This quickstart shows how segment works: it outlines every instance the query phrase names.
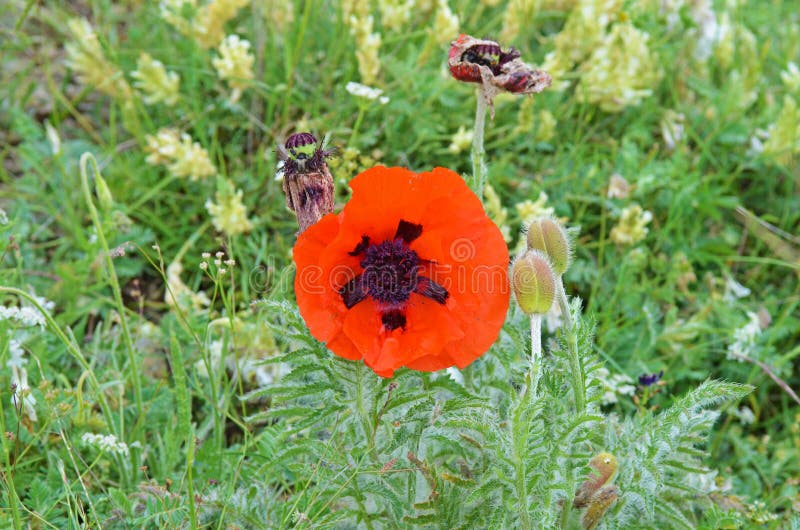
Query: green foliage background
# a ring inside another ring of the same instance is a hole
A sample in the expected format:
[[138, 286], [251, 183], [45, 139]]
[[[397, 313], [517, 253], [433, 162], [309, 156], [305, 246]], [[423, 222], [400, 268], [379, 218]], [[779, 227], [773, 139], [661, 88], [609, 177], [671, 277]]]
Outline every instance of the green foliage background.
[[[463, 386], [442, 374], [402, 373], [383, 381], [361, 365], [337, 359], [309, 337], [293, 306], [291, 252], [296, 226], [276, 180], [276, 143], [301, 126], [329, 138], [340, 154], [334, 166], [339, 204], [347, 200], [347, 180], [373, 162], [425, 170], [438, 165], [470, 173], [469, 152], [453, 153], [448, 146], [459, 127], [472, 128], [475, 87], [458, 84], [445, 74], [446, 45], [435, 40], [436, 8], [415, 10], [401, 30], [385, 28], [374, 4], [375, 31], [381, 33], [379, 86], [391, 100], [384, 105], [351, 96], [344, 85], [360, 79], [355, 43], [338, 2], [295, 2], [292, 20], [276, 25], [270, 2], [250, 1], [225, 28], [253, 43], [256, 79], [235, 104], [211, 64], [215, 51], [203, 49], [162, 20], [157, 2], [74, 2], [0, 0], [0, 205], [9, 217], [0, 228], [0, 284], [55, 301], [54, 320], [40, 332], [0, 320], [0, 414], [3, 432], [1, 525], [42, 527], [409, 528], [513, 528], [527, 525], [579, 527], [579, 511], [566, 509], [592, 455], [607, 449], [620, 458], [620, 499], [601, 524], [608, 528], [680, 528], [799, 527], [800, 437], [798, 406], [757, 364], [731, 361], [725, 353], [751, 312], [771, 315], [750, 353], [795, 390], [799, 341], [800, 199], [797, 137], [787, 153], [757, 153], [750, 140], [779, 120], [787, 98], [800, 98], [780, 77], [790, 61], [800, 62], [800, 22], [795, 2], [711, 2], [717, 14], [754, 35], [750, 46], [738, 31], [731, 61], [693, 59], [698, 30], [687, 5], [678, 11], [679, 25], [669, 24], [658, 2], [625, 2], [612, 23], [629, 22], [650, 35], [649, 46], [663, 74], [650, 97], [615, 114], [578, 99], [574, 87], [529, 98], [500, 97], [486, 137], [490, 182], [510, 214], [506, 222], [514, 238], [522, 222], [513, 205], [546, 192], [556, 215], [579, 229], [574, 266], [565, 274], [567, 292], [586, 301], [576, 337], [588, 406], [576, 408], [566, 336], [555, 333], [538, 388], [532, 390], [525, 322], [513, 309], [499, 343], [465, 372]], [[128, 77], [144, 50], [181, 75], [180, 101], [172, 107], [110, 97], [81, 84], [65, 65], [66, 21], [78, 15], [90, 20], [110, 61]], [[171, 178], [165, 168], [145, 163], [145, 137], [163, 127], [178, 127], [207, 149], [219, 172], [242, 190], [254, 230], [231, 238], [213, 230], [205, 205], [219, 183]], [[542, 64], [570, 14], [553, 3], [532, 2], [512, 43], [531, 64]], [[664, 369], [664, 383], [645, 405], [622, 395], [614, 405], [602, 405], [599, 365], [632, 378]], [[30, 422], [11, 404], [10, 371], [5, 365], [12, 335], [23, 339], [38, 421]], [[449, 1], [463, 31], [478, 36], [502, 34], [507, 2]], [[213, 299], [208, 310], [175, 309], [164, 303], [167, 265], [182, 261], [184, 283]], [[617, 246], [609, 236], [623, 209], [634, 202], [654, 215], [646, 238], [632, 246]], [[98, 452], [80, 441], [86, 432], [111, 433], [131, 447], [128, 457]], [[221, 281], [200, 270], [201, 253], [222, 250], [238, 263]], [[79, 159], [92, 152], [114, 200], [109, 206], [97, 203], [92, 164], [85, 167], [83, 188]], [[663, 143], [662, 124], [667, 111], [683, 114], [684, 138], [671, 150]], [[274, 384], [234, 376], [239, 358], [265, 362]], [[632, 184], [630, 199], [608, 198], [605, 190], [615, 172]], [[725, 296], [729, 276], [751, 289], [751, 295], [732, 301]], [[541, 111], [550, 111], [557, 124], [551, 136], [542, 130]], [[58, 131], [62, 149], [54, 155], [44, 123]], [[718, 491], [708, 495], [706, 468], [716, 471]], [[232, 361], [225, 370], [213, 360], [214, 347]], [[3, 305], [18, 306], [21, 296], [3, 291]], [[107, 259], [108, 250], [122, 246], [126, 255]], [[741, 406], [752, 410], [752, 422], [741, 422]], [[578, 66], [566, 76], [575, 82], [583, 73]]]

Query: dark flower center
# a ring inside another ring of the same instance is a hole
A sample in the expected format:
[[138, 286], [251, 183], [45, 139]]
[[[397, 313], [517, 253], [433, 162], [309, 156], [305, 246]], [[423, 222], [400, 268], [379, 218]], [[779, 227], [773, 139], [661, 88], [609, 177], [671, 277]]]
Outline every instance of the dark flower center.
[[410, 249], [404, 241], [400, 239], [385, 241], [376, 245], [371, 245], [366, 249], [364, 257], [360, 263], [363, 270], [363, 280], [368, 295], [379, 302], [395, 305], [407, 301], [411, 293], [416, 288], [420, 263], [417, 253]]
[[422, 226], [401, 219], [394, 238], [378, 243], [372, 243], [367, 235], [359, 241], [349, 255], [362, 257], [360, 264], [364, 271], [341, 287], [339, 292], [346, 307], [351, 308], [369, 296], [379, 304], [383, 325], [389, 330], [405, 328], [406, 322], [405, 310], [407, 301], [413, 292], [429, 298], [441, 304], [445, 303], [449, 295], [446, 289], [429, 278], [419, 274], [425, 261], [408, 245], [422, 234]]

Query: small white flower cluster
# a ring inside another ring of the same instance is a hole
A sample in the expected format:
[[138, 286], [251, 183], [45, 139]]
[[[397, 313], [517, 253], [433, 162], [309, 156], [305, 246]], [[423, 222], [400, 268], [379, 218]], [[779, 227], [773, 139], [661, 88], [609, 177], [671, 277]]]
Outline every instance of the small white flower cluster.
[[[38, 326], [43, 329], [45, 323], [44, 315], [36, 308], [31, 306], [4, 306], [0, 305], [0, 321], [5, 320], [12, 321], [16, 324], [22, 327], [31, 327]], [[51, 311], [56, 306], [53, 302], [40, 297], [34, 296], [39, 305], [43, 307], [46, 311]]]
[[743, 363], [742, 357], [749, 357], [754, 351], [757, 337], [761, 334], [761, 323], [758, 314], [751, 312], [747, 312], [748, 322], [744, 325], [733, 332], [733, 341], [728, 347], [727, 358], [737, 360]]
[[92, 447], [103, 452], [118, 453], [116, 454], [127, 456], [129, 453], [129, 446], [123, 442], [121, 442], [112, 434], [106, 435], [90, 433], [87, 432], [82, 435], [81, 440], [85, 446]]
[[347, 92], [357, 97], [364, 98], [370, 100], [377, 100], [383, 105], [387, 104], [390, 100], [387, 96], [382, 96], [384, 90], [372, 87], [356, 82], [348, 82], [345, 87]]
[[9, 358], [6, 363], [7, 367], [11, 368], [12, 372], [11, 377], [11, 383], [13, 390], [11, 401], [12, 405], [16, 408], [22, 407], [25, 415], [33, 422], [37, 421], [37, 415], [34, 406], [36, 402], [34, 397], [31, 393], [27, 378], [27, 372], [24, 366], [29, 362], [24, 356], [25, 352], [22, 347], [19, 341], [11, 339], [9, 343]]
[[747, 297], [751, 294], [751, 290], [738, 282], [731, 276], [727, 276], [725, 283], [725, 291], [722, 299], [726, 302], [733, 302], [741, 298]]
[[[233, 268], [236, 264], [235, 260], [231, 258], [223, 260], [225, 253], [221, 251], [217, 251], [213, 263], [216, 268], [217, 275], [221, 276], [226, 274], [228, 270]], [[204, 271], [209, 271], [209, 261], [212, 255], [208, 252], [203, 252], [202, 257], [203, 261], [199, 264], [199, 268]]]
[[603, 367], [594, 372], [594, 377], [598, 379], [603, 386], [604, 390], [601, 400], [603, 405], [610, 405], [618, 402], [618, 396], [633, 396], [637, 387], [633, 386], [633, 381], [627, 376], [623, 374], [616, 374], [612, 375], [607, 368]]
[[0, 226], [4, 226], [8, 224], [9, 220], [6, 212], [4, 209], [0, 208]]

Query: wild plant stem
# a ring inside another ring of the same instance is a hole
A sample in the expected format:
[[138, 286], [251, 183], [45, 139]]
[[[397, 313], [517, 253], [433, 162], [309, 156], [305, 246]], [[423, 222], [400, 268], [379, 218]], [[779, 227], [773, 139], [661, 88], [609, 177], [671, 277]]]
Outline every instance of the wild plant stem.
[[119, 282], [112, 259], [110, 251], [97, 210], [94, 205], [88, 181], [87, 167], [91, 162], [96, 180], [100, 175], [96, 160], [90, 153], [84, 153], [80, 160], [80, 172], [82, 189], [97, 236], [103, 251], [108, 275], [119, 317], [120, 325], [129, 360], [129, 369], [132, 381], [137, 411], [140, 420], [144, 411], [142, 395], [142, 390], [139, 366], [136, 359], [135, 350], [128, 325]]
[[571, 326], [566, 329], [570, 369], [570, 374], [572, 381], [572, 388], [575, 402], [576, 410], [579, 414], [585, 412], [585, 388], [584, 377], [578, 351], [578, 346], [577, 329]]
[[571, 328], [573, 325], [569, 303], [565, 291], [562, 277], [558, 276], [556, 283], [556, 295], [557, 301], [561, 310], [562, 318], [567, 329]]
[[538, 390], [538, 383], [541, 372], [542, 354], [541, 329], [541, 323], [542, 317], [538, 314], [533, 314], [530, 316], [531, 338], [531, 389], [534, 399]]
[[512, 417], [512, 440], [515, 484], [520, 522], [519, 527], [523, 530], [532, 530], [533, 528], [528, 506], [527, 471], [525, 460], [527, 456], [528, 427], [526, 414], [526, 410], [529, 405], [530, 394], [533, 383], [529, 374], [525, 388], [519, 396]]
[[486, 99], [482, 91], [478, 90], [475, 122], [474, 127], [472, 149], [472, 160], [473, 170], [469, 184], [471, 188], [482, 201], [483, 198], [483, 189], [485, 185], [488, 171], [485, 160], [484, 138], [485, 122], [487, 107]]

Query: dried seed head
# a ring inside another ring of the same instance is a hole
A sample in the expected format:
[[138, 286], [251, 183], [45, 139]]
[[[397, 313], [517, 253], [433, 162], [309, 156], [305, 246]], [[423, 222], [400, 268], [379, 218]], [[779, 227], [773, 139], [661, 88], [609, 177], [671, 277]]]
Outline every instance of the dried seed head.
[[522, 310], [528, 314], [545, 314], [551, 307], [555, 297], [555, 286], [556, 278], [549, 260], [546, 255], [538, 251], [528, 251], [514, 262], [512, 269], [512, 284], [517, 302]]
[[564, 274], [568, 267], [570, 262], [571, 252], [571, 245], [565, 229], [559, 223], [553, 219], [547, 218], [540, 218], [533, 221], [528, 229], [527, 236], [527, 243], [528, 249], [537, 250], [546, 254], [550, 259], [555, 273], [560, 276]]
[[281, 170], [283, 174], [283, 189], [286, 196], [287, 207], [297, 215], [300, 233], [318, 221], [325, 215], [333, 211], [334, 203], [334, 182], [326, 161], [331, 156], [331, 152], [324, 150], [314, 135], [308, 132], [292, 134], [286, 141], [280, 152], [283, 164]]

